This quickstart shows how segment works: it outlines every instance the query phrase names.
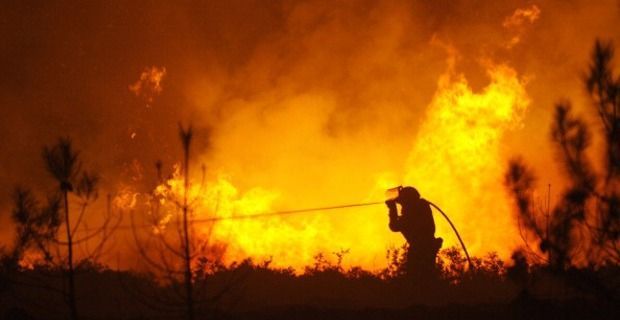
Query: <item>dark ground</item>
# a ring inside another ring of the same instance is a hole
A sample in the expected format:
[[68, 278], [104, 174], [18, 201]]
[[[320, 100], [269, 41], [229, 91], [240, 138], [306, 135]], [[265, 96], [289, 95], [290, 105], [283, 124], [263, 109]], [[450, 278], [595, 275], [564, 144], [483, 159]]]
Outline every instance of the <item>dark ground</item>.
[[[275, 270], [247, 262], [206, 274], [197, 274], [196, 289], [198, 319], [525, 319], [620, 319], [620, 306], [617, 293], [617, 270], [593, 273], [585, 270], [557, 274], [545, 269], [532, 270], [525, 282], [520, 282], [503, 269], [496, 273], [488, 269], [474, 273], [448, 274], [448, 268], [444, 269], [440, 280], [412, 286], [407, 278], [397, 274], [379, 276], [356, 269], [345, 271], [338, 266], [315, 266], [299, 276], [287, 270]], [[163, 285], [157, 283], [152, 276], [126, 272], [114, 271], [99, 267], [90, 267], [80, 271], [77, 278], [78, 306], [82, 319], [183, 319], [184, 309], [183, 299], [179, 295], [181, 284]], [[63, 283], [61, 274], [53, 270], [4, 271], [0, 295], [0, 315], [5, 319], [67, 319], [67, 307], [62, 295]], [[595, 282], [591, 279], [605, 280]]]

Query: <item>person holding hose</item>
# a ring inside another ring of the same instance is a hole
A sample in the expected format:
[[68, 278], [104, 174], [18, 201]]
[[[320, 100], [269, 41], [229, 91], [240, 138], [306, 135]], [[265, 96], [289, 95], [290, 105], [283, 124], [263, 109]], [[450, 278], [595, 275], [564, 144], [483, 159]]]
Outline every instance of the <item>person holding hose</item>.
[[[391, 231], [402, 233], [409, 245], [406, 258], [406, 273], [416, 279], [426, 279], [435, 276], [435, 262], [436, 256], [443, 242], [443, 238], [435, 238], [435, 225], [431, 209], [429, 202], [422, 198], [417, 190], [412, 187], [398, 187], [398, 196], [385, 202], [389, 210], [389, 227]], [[400, 215], [398, 212], [397, 204], [401, 205], [401, 210]]]

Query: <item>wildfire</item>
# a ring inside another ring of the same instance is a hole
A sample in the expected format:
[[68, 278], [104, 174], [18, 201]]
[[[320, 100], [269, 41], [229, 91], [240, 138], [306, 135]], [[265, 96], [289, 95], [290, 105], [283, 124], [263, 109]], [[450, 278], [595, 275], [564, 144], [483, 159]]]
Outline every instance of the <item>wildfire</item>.
[[[375, 82], [369, 75], [388, 75], [387, 70], [400, 70], [401, 63], [385, 69], [386, 65], [408, 57], [389, 42], [384, 44], [389, 54], [377, 56], [377, 60], [365, 61], [376, 49], [361, 50], [358, 57], [346, 61], [364, 61], [364, 69], [355, 64], [346, 67], [355, 81], [341, 84], [344, 92], [358, 92], [369, 105], [363, 105], [360, 110], [340, 105], [351, 102], [329, 88], [305, 86], [308, 70], [302, 66], [320, 64], [316, 54], [301, 60], [282, 76], [282, 84], [277, 77], [259, 93], [249, 95], [243, 99], [222, 100], [221, 108], [226, 111], [217, 121], [212, 152], [194, 158], [192, 162], [205, 161], [210, 167], [206, 181], [193, 169], [188, 193], [195, 236], [221, 249], [224, 264], [249, 258], [257, 261], [270, 260], [272, 266], [300, 269], [312, 264], [317, 253], [335, 259], [334, 252], [348, 252], [342, 261], [345, 266], [356, 265], [373, 271], [386, 266], [386, 249], [404, 244], [402, 235], [389, 232], [386, 208], [379, 206], [362, 207], [300, 215], [278, 216], [250, 219], [211, 220], [222, 218], [304, 208], [382, 201], [386, 189], [400, 185], [412, 185], [419, 189], [422, 196], [442, 207], [457, 226], [472, 255], [484, 255], [493, 250], [506, 260], [520, 240], [508, 198], [501, 186], [506, 161], [502, 138], [506, 132], [519, 127], [529, 103], [524, 81], [509, 65], [483, 62], [490, 82], [482, 89], [474, 92], [465, 76], [455, 71], [457, 48], [441, 43], [434, 37], [430, 44], [448, 51], [448, 70], [439, 76], [435, 92], [423, 118], [419, 118], [415, 88], [408, 88], [409, 79], [401, 76], [386, 76]], [[177, 166], [174, 176], [155, 189], [157, 199], [156, 232], [163, 232], [178, 217], [180, 200], [185, 191], [183, 178]], [[510, 41], [501, 50], [509, 49], [520, 41], [527, 28], [540, 18], [541, 10], [535, 5], [516, 10], [503, 20], [503, 30]], [[150, 97], [160, 92], [165, 68], [147, 68], [131, 89], [137, 96]], [[437, 236], [444, 238], [444, 247], [458, 244], [449, 226], [440, 215], [436, 215]], [[208, 85], [197, 90], [196, 99], [201, 106], [219, 91]], [[386, 32], [395, 34], [393, 41], [399, 43], [400, 31], [391, 29], [391, 20], [386, 20]], [[268, 55], [256, 64], [269, 66]], [[212, 109], [205, 107], [197, 113], [209, 113]], [[306, 41], [317, 41], [323, 49], [323, 42], [311, 37]], [[419, 119], [420, 124], [410, 123], [411, 119]], [[253, 70], [249, 75], [262, 74]], [[123, 200], [131, 204], [132, 197]]]
[[[524, 87], [525, 83], [512, 68], [504, 65], [488, 65], [490, 83], [479, 93], [473, 92], [464, 76], [450, 70], [439, 79], [438, 88], [406, 162], [405, 180], [398, 179], [390, 171], [370, 173], [375, 179], [374, 183], [366, 186], [366, 197], [357, 200], [382, 200], [382, 192], [376, 192], [405, 182], [419, 188], [423, 196], [443, 207], [459, 228], [472, 253], [482, 255], [494, 250], [506, 258], [514, 247], [517, 235], [510, 213], [509, 202], [501, 187], [504, 166], [501, 139], [504, 132], [518, 127], [529, 102]], [[223, 258], [225, 263], [250, 258], [259, 261], [272, 260], [272, 266], [300, 269], [311, 264], [318, 253], [329, 255], [340, 250], [350, 250], [344, 261], [346, 265], [358, 265], [374, 270], [385, 266], [385, 250], [403, 242], [402, 238], [389, 232], [384, 207], [358, 208], [345, 212], [250, 219], [232, 219], [205, 223], [203, 219], [233, 217], [239, 215], [258, 214], [286, 208], [278, 207], [278, 203], [293, 203], [284, 198], [286, 193], [259, 187], [252, 188], [242, 193], [223, 175], [201, 184], [195, 176], [188, 192], [196, 236], [225, 248]], [[160, 221], [161, 227], [170, 221], [183, 194], [183, 182], [178, 166], [173, 177], [155, 189], [162, 205], [170, 205]], [[446, 246], [458, 245], [447, 224], [436, 214], [437, 235], [444, 238]], [[353, 173], [342, 168], [343, 177]], [[344, 193], [341, 202], [352, 199]]]
[[[147, 7], [133, 6], [90, 19], [56, 9], [52, 20], [45, 10], [28, 10], [23, 13], [44, 14], [44, 28], [58, 32], [22, 29], [23, 23], [7, 23], [18, 31], [10, 33], [11, 80], [2, 92], [6, 108], [4, 125], [6, 132], [20, 134], [6, 143], [3, 171], [7, 186], [26, 181], [35, 186], [55, 187], [49, 176], [42, 174], [42, 162], [31, 154], [55, 135], [72, 137], [81, 159], [99, 174], [99, 197], [76, 231], [77, 239], [89, 236], [108, 212], [124, 218], [108, 243], [127, 259], [104, 256], [101, 263], [131, 269], [137, 257], [130, 232], [139, 227], [149, 253], [158, 254], [150, 239], [169, 234], [176, 245], [185, 185], [182, 166], [169, 167], [184, 157], [174, 123], [194, 124], [196, 134], [191, 144], [189, 210], [195, 240], [208, 243], [225, 264], [250, 258], [258, 262], [270, 259], [272, 266], [304, 270], [320, 253], [333, 262], [339, 259], [334, 253], [347, 252], [342, 259], [344, 267], [358, 266], [371, 271], [386, 267], [386, 250], [406, 243], [402, 235], [389, 231], [387, 207], [380, 205], [246, 219], [218, 219], [282, 211], [384, 201], [385, 190], [401, 185], [415, 186], [423, 197], [440, 206], [453, 220], [472, 256], [495, 251], [507, 261], [517, 245], [522, 244], [513, 201], [505, 192], [503, 177], [510, 157], [520, 153], [533, 168], [552, 168], [538, 174], [538, 180], [545, 188], [545, 203], [561, 195], [568, 183], [548, 132], [555, 100], [562, 96], [585, 108], [589, 100], [577, 71], [591, 67], [586, 61], [594, 38], [617, 43], [617, 1], [555, 3], [549, 2], [505, 2], [437, 4], [431, 1], [396, 0], [355, 3], [344, 1], [294, 1], [254, 7], [247, 5], [197, 6], [174, 2]], [[446, 220], [435, 214], [436, 236], [444, 238], [444, 248], [459, 245]], [[79, 218], [81, 199], [71, 192], [70, 224]], [[70, 29], [84, 21], [105, 24], [105, 28], [88, 28], [77, 33]], [[603, 143], [593, 133], [592, 157]], [[76, 250], [76, 261], [85, 257], [87, 249]], [[7, 243], [14, 240], [12, 231], [1, 236]], [[36, 189], [37, 197], [43, 200], [47, 189]], [[529, 115], [530, 98], [538, 108]], [[208, 165], [204, 175], [198, 169], [200, 164]], [[8, 210], [11, 198], [0, 201]], [[78, 18], [78, 24], [59, 17]], [[538, 80], [529, 82], [527, 76], [535, 74]], [[156, 102], [167, 106], [151, 109]], [[9, 18], [24, 19], [20, 13]]]

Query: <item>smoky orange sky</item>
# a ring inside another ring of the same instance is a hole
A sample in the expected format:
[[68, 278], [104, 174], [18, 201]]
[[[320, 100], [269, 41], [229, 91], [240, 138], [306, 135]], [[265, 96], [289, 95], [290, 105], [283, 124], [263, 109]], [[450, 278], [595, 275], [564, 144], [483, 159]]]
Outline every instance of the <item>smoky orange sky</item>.
[[[552, 184], [552, 199], [563, 187], [548, 132], [554, 103], [562, 98], [571, 99], [578, 111], [588, 107], [581, 79], [596, 37], [620, 44], [620, 1], [234, 1], [90, 1], [84, 5], [69, 1], [17, 1], [5, 4], [0, 16], [0, 69], [0, 136], [0, 238], [4, 246], [11, 246], [10, 192], [15, 184], [28, 185], [42, 193], [56, 187], [44, 170], [40, 154], [42, 146], [53, 142], [60, 136], [72, 136], [86, 165], [101, 173], [101, 194], [146, 193], [157, 180], [153, 163], [161, 158], [167, 171], [182, 158], [176, 123], [193, 123], [196, 130], [192, 167], [206, 166], [207, 188], [195, 213], [202, 217], [259, 211], [292, 209], [383, 200], [385, 188], [403, 184], [416, 186], [425, 197], [442, 207], [453, 219], [473, 255], [496, 251], [505, 259], [520, 243], [510, 199], [501, 184], [508, 157], [520, 154], [537, 172], [541, 194]], [[349, 249], [344, 263], [374, 270], [385, 266], [385, 249], [403, 244], [402, 236], [389, 233], [385, 207], [375, 207], [257, 221], [227, 222], [215, 226], [213, 238], [227, 244], [226, 261], [249, 257], [273, 260], [274, 265], [302, 267], [317, 253]], [[436, 215], [437, 234], [447, 240], [445, 245], [456, 245], [454, 237], [442, 217]], [[213, 191], [229, 206], [213, 213]], [[131, 250], [117, 240], [113, 247], [129, 260]]]

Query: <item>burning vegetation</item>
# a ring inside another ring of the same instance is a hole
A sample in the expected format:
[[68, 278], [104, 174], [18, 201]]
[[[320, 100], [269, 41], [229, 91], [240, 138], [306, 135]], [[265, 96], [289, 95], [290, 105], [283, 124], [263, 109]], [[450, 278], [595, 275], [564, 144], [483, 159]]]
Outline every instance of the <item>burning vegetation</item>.
[[[402, 0], [390, 2], [328, 3], [301, 1], [195, 3], [190, 6], [156, 1], [142, 8], [132, 4], [115, 6], [88, 4], [90, 13], [76, 11], [64, 1], [32, 11], [15, 4], [6, 10], [8, 54], [16, 63], [4, 63], [11, 81], [0, 81], [0, 101], [9, 106], [0, 122], [0, 132], [16, 137], [3, 145], [0, 210], [0, 307], [7, 317], [108, 318], [287, 318], [299, 314], [318, 319], [342, 311], [345, 317], [396, 318], [463, 315], [523, 318], [535, 313], [544, 318], [561, 315], [615, 317], [620, 296], [620, 78], [614, 55], [620, 6], [612, 1], [597, 3], [467, 4]], [[415, 256], [391, 220], [405, 215], [405, 202], [386, 202], [386, 190], [409, 185], [449, 220], [434, 212], [433, 239], [443, 245], [428, 275], [413, 277], [407, 260]], [[24, 12], [35, 22], [32, 27], [21, 18]], [[54, 302], [38, 301], [52, 291]], [[50, 314], [48, 304], [59, 304]]]

